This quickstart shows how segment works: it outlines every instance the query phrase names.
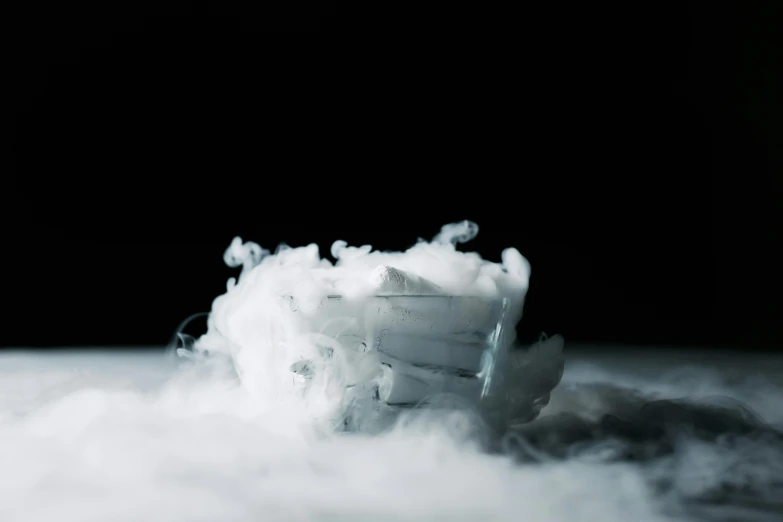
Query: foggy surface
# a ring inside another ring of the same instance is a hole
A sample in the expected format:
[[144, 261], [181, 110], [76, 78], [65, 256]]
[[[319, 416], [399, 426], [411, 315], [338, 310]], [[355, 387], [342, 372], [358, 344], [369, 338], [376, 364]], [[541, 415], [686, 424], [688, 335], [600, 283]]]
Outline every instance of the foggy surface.
[[[2, 353], [0, 361], [0, 520], [9, 522], [172, 521], [345, 520], [533, 520], [537, 521], [780, 520], [783, 504], [783, 449], [776, 428], [783, 424], [783, 362], [778, 359], [717, 352], [642, 351], [632, 347], [589, 350], [566, 346], [566, 372], [542, 417], [499, 445], [504, 451], [484, 451], [468, 418], [446, 417], [418, 418], [383, 436], [319, 435], [281, 411], [259, 413], [235, 384], [216, 370], [187, 365], [159, 354], [124, 352]], [[687, 402], [658, 401], [685, 398]]]

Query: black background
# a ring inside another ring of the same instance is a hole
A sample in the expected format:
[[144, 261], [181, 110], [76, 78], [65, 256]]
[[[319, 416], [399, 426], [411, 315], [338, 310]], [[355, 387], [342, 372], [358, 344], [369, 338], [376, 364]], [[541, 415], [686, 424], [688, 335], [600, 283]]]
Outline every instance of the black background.
[[[532, 263], [531, 286], [519, 334], [527, 342], [540, 332], [561, 333], [571, 342], [654, 344], [779, 349], [783, 344], [783, 297], [780, 212], [783, 157], [783, 88], [778, 30], [783, 17], [776, 3], [644, 5], [619, 7], [529, 7], [514, 13], [339, 14], [330, 4], [291, 4], [279, 9], [185, 3], [163, 6], [61, 8], [59, 12], [18, 13], [8, 68], [11, 162], [3, 182], [2, 277], [4, 306], [0, 346], [162, 345], [168, 341], [180, 319], [207, 309], [236, 271], [222, 265], [222, 252], [235, 234], [263, 245], [318, 243], [325, 254], [335, 238], [383, 249], [405, 249], [419, 237], [432, 237], [444, 223], [470, 218], [481, 226], [477, 240], [466, 246], [495, 261], [505, 246], [516, 246]], [[383, 185], [394, 197], [377, 196]]]

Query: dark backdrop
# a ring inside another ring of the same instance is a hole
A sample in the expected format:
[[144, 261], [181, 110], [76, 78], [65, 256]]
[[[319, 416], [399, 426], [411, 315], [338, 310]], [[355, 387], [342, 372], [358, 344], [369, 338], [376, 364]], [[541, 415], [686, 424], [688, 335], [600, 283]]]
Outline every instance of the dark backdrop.
[[[433, 16], [431, 26], [416, 17], [367, 17], [364, 25], [321, 4], [317, 8], [291, 4], [285, 12], [181, 3], [165, 8], [91, 9], [18, 15], [9, 76], [12, 160], [3, 181], [2, 346], [159, 345], [167, 342], [178, 322], [191, 313], [207, 310], [235, 271], [222, 265], [222, 252], [235, 234], [270, 248], [283, 241], [296, 246], [317, 241], [325, 254], [334, 239], [401, 250], [450, 221], [473, 219], [482, 230], [470, 248], [495, 261], [505, 246], [516, 246], [532, 263], [531, 286], [519, 335], [529, 341], [540, 332], [563, 333], [569, 341], [775, 348], [783, 343], [780, 212], [783, 124], [779, 8], [759, 3], [729, 7], [680, 3], [678, 7], [530, 8], [524, 13], [464, 13]], [[404, 24], [419, 21], [415, 37]]]

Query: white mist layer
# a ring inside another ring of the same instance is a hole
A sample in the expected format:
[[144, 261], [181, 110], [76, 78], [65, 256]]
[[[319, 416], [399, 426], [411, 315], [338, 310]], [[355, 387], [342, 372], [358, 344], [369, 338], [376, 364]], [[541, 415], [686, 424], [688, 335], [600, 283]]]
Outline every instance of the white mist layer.
[[[375, 252], [369, 244], [357, 248], [336, 240], [330, 251], [336, 262], [321, 257], [316, 244], [295, 248], [281, 245], [274, 254], [255, 243], [235, 238], [223, 257], [229, 266], [243, 267], [240, 277], [229, 281], [226, 293], [215, 299], [208, 321], [208, 332], [195, 343], [195, 351], [228, 354], [244, 387], [253, 394], [258, 404], [270, 409], [280, 409], [319, 422], [324, 429], [348, 424], [349, 414], [357, 425], [380, 414], [370, 398], [383, 383], [383, 358], [375, 348], [382, 328], [378, 323], [382, 309], [391, 314], [400, 308], [392, 301], [378, 301], [376, 296], [445, 296], [478, 299], [458, 302], [465, 321], [449, 330], [448, 317], [440, 325], [444, 339], [471, 324], [478, 331], [492, 331], [500, 320], [505, 332], [502, 341], [506, 347], [514, 341], [514, 327], [521, 317], [530, 274], [529, 262], [514, 248], [503, 250], [500, 264], [483, 260], [478, 254], [459, 251], [456, 245], [473, 239], [478, 232], [477, 224], [467, 221], [446, 225], [431, 242], [421, 240], [404, 252]], [[407, 312], [429, 317], [438, 310], [430, 304], [408, 299]], [[442, 308], [452, 309], [454, 301], [443, 302]], [[509, 303], [502, 310], [499, 303]]]
[[[461, 417], [408, 423], [382, 436], [346, 435], [321, 438], [284, 411], [265, 411], [233, 380], [210, 374], [205, 367], [176, 368], [169, 359], [149, 355], [89, 354], [42, 355], [0, 353], [0, 518], [4, 522], [111, 522], [404, 521], [467, 521], [606, 522], [694, 520], [692, 512], [680, 509], [683, 502], [697, 499], [699, 520], [777, 521], [781, 512], [764, 514], [740, 505], [710, 503], [708, 494], [727, 483], [761, 490], [759, 500], [774, 503], [781, 492], [773, 487], [783, 459], [782, 447], [747, 437], [736, 452], [723, 439], [707, 444], [685, 436], [673, 455], [658, 463], [606, 463], [597, 458], [572, 458], [529, 465], [516, 464], [511, 457], [485, 454], [469, 439], [470, 425]], [[667, 360], [654, 353], [623, 346], [620, 351], [593, 355], [571, 364], [540, 422], [565, 412], [593, 417], [602, 411], [617, 412], [634, 400], [719, 394], [745, 401], [772, 423], [783, 423], [783, 367], [778, 359], [725, 358], [725, 367], [705, 367], [703, 355], [688, 362], [682, 354]], [[663, 476], [674, 485], [674, 491], [658, 498], [654, 486]], [[601, 390], [604, 385], [618, 387], [612, 394]], [[722, 357], [710, 355], [712, 366]], [[751, 496], [751, 507], [761, 505]]]

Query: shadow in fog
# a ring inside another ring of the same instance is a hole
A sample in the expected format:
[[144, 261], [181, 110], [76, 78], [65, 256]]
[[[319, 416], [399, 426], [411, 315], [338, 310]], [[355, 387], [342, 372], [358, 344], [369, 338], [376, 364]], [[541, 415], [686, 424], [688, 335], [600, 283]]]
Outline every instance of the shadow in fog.
[[766, 423], [749, 407], [734, 399], [722, 396], [659, 400], [651, 400], [637, 390], [601, 383], [568, 385], [556, 390], [552, 400], [558, 412], [517, 427], [502, 440], [500, 449], [515, 456], [520, 462], [545, 464], [563, 460], [584, 460], [592, 462], [629, 463], [640, 467], [651, 484], [659, 493], [674, 500], [671, 505], [684, 506], [690, 514], [713, 520], [780, 520], [783, 515], [783, 431]]

